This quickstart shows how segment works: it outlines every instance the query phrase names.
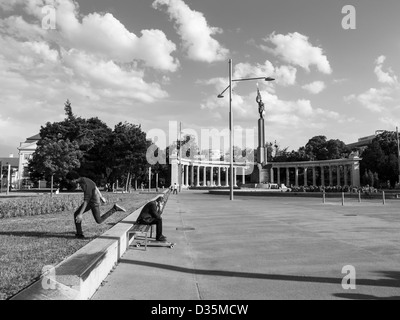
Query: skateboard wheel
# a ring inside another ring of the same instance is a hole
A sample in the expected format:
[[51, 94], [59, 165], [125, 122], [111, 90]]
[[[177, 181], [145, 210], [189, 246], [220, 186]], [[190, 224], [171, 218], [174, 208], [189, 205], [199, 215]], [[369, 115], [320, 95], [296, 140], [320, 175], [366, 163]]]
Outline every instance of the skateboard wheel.
[[136, 246], [138, 249], [140, 247], [140, 243], [137, 243]]

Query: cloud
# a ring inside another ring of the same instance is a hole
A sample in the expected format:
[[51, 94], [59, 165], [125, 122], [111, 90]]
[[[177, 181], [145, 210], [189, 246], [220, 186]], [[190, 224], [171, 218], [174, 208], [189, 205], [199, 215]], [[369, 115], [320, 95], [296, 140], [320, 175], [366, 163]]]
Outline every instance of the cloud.
[[[168, 39], [161, 30], [142, 30], [140, 36], [128, 31], [124, 25], [110, 13], [93, 13], [83, 16], [79, 13], [79, 5], [73, 0], [56, 0], [52, 1], [40, 0], [30, 0], [26, 1], [14, 0], [14, 5], [22, 5], [27, 14], [41, 21], [44, 16], [42, 9], [46, 4], [51, 4], [56, 9], [56, 32], [45, 32], [36, 25], [27, 23], [20, 17], [13, 16], [2, 22], [8, 25], [8, 30], [13, 31], [15, 37], [17, 29], [21, 35], [31, 27], [39, 34], [48, 41], [56, 43], [67, 50], [72, 48], [98, 55], [105, 59], [127, 62], [134, 60], [140, 60], [147, 66], [158, 70], [174, 72], [179, 68], [179, 61], [171, 55], [176, 49], [176, 45]], [[32, 39], [28, 34], [24, 38]]]
[[196, 61], [209, 62], [207, 63], [226, 60], [229, 51], [225, 48], [216, 40], [212, 36], [219, 33], [223, 33], [221, 29], [209, 26], [204, 14], [193, 10], [182, 0], [157, 0], [153, 2], [153, 8], [161, 10], [162, 6], [167, 6], [167, 11], [171, 20], [175, 20], [176, 25], [176, 29], [182, 40], [184, 49], [189, 59]]
[[331, 74], [332, 70], [329, 61], [321, 48], [313, 46], [309, 41], [308, 37], [297, 32], [293, 32], [286, 35], [273, 33], [268, 37], [264, 39], [264, 41], [275, 46], [274, 49], [264, 45], [259, 46], [264, 50], [269, 52], [282, 59], [286, 62], [303, 68], [309, 72], [311, 66], [316, 66], [319, 71], [325, 74]]
[[305, 85], [302, 87], [303, 89], [308, 91], [313, 94], [318, 94], [325, 90], [326, 86], [324, 82], [322, 81], [316, 81], [309, 84]]
[[[58, 0], [54, 1], [42, 0], [13, 0], [5, 5], [4, 1], [0, 1], [0, 83], [1, 93], [0, 97], [1, 113], [0, 121], [2, 137], [8, 140], [35, 134], [45, 122], [59, 121], [63, 119], [63, 105], [67, 98], [71, 100], [75, 113], [85, 117], [97, 116], [103, 118], [110, 125], [119, 121], [118, 116], [128, 114], [138, 121], [135, 109], [141, 108], [146, 110], [145, 106], [167, 98], [168, 94], [159, 83], [148, 79], [168, 79], [169, 72], [177, 71], [180, 62], [172, 56], [175, 46], [160, 29], [142, 30], [138, 36], [129, 30], [111, 14], [103, 13], [81, 14], [77, 2], [70, 0]], [[47, 4], [54, 4], [57, 12], [56, 18], [57, 22], [55, 30], [46, 30], [41, 27], [42, 7]], [[19, 145], [14, 140], [9, 144]]]
[[377, 77], [379, 82], [382, 83], [391, 85], [398, 84], [398, 79], [391, 68], [388, 69], [388, 72], [384, 72], [383, 69], [383, 63], [385, 62], [386, 58], [386, 57], [382, 55], [383, 56], [378, 57], [376, 61], [376, 65], [374, 71]]
[[382, 88], [378, 89], [372, 88], [361, 94], [357, 95], [351, 95], [345, 98], [346, 102], [356, 101], [372, 112], [381, 112], [385, 110], [385, 105], [389, 102], [394, 101], [391, 95], [392, 91], [390, 88]]
[[389, 72], [383, 72], [383, 64], [386, 58], [383, 54], [376, 59], [375, 64], [374, 72], [379, 83], [384, 84], [379, 88], [371, 88], [360, 94], [353, 94], [344, 98], [345, 101], [349, 103], [355, 101], [359, 103], [367, 109], [375, 113], [381, 113], [381, 118], [383, 123], [388, 123], [387, 119], [392, 118], [392, 111], [398, 109], [400, 106], [400, 83], [398, 82], [398, 78], [391, 68], [389, 68]]
[[263, 64], [259, 64], [253, 65], [249, 63], [240, 63], [235, 65], [234, 72], [234, 78], [259, 77], [273, 77], [276, 79], [274, 83], [284, 86], [294, 85], [296, 82], [297, 69], [292, 66], [288, 66], [284, 65], [279, 67], [274, 67], [272, 63], [268, 60]]

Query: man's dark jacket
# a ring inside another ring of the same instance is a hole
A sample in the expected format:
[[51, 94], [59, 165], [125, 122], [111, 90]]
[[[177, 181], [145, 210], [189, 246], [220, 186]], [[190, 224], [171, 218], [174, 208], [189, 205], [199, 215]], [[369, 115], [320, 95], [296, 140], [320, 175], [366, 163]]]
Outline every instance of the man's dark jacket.
[[157, 201], [151, 201], [144, 206], [137, 220], [138, 223], [144, 222], [146, 223], [150, 223], [157, 219], [161, 219], [161, 216], [159, 212], [158, 213], [158, 208], [156, 202]]

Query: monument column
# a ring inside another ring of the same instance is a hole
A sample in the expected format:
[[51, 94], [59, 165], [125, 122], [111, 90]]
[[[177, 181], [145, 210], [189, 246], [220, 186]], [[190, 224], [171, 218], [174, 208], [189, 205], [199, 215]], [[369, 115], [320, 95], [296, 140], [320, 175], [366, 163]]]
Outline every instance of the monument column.
[[265, 165], [267, 161], [266, 155], [265, 140], [265, 127], [264, 114], [265, 108], [264, 104], [262, 100], [261, 94], [258, 88], [257, 89], [257, 95], [256, 102], [258, 103], [259, 107], [259, 111], [260, 117], [258, 121], [258, 147], [257, 152], [258, 160], [257, 162], [262, 165]]

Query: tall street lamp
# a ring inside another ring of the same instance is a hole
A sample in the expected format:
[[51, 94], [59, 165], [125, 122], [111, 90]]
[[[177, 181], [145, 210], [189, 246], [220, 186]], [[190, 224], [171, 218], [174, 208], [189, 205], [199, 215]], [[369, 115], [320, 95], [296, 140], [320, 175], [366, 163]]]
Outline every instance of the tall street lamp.
[[230, 144], [230, 200], [233, 200], [233, 188], [234, 182], [233, 171], [233, 124], [232, 101], [232, 83], [235, 82], [248, 81], [253, 80], [257, 80], [274, 81], [275, 79], [268, 77], [245, 78], [243, 79], [232, 79], [232, 59], [229, 59], [229, 85], [222, 93], [218, 95], [218, 98], [224, 98], [223, 94], [229, 89], [229, 124], [230, 140], [229, 138]]

